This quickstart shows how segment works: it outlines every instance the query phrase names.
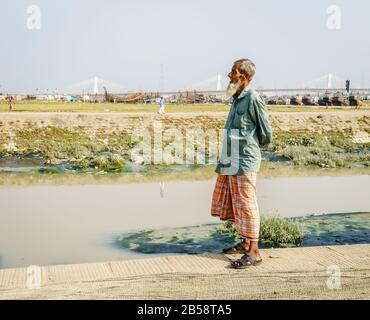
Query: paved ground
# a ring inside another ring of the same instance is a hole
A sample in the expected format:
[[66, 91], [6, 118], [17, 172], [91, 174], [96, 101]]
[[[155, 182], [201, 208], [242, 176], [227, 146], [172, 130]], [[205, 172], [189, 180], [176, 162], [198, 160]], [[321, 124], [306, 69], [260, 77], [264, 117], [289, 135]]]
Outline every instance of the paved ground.
[[41, 267], [41, 289], [27, 289], [27, 268], [21, 268], [0, 270], [0, 299], [370, 299], [370, 245], [358, 245], [314, 247], [287, 249], [266, 249], [261, 252], [263, 264], [243, 270], [228, 269], [229, 261], [238, 257], [219, 254], [187, 255], [134, 260], [69, 265], [47, 266]]

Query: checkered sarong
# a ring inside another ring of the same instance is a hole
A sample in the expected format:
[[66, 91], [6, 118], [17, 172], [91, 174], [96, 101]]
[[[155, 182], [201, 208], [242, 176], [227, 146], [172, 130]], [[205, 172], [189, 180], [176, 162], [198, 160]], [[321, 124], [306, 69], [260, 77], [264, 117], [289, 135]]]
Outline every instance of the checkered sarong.
[[234, 223], [237, 231], [242, 236], [253, 241], [258, 241], [259, 236], [260, 220], [256, 194], [256, 178], [257, 174], [254, 172], [248, 172], [243, 175], [237, 176], [219, 175], [216, 182], [212, 198], [211, 215]]

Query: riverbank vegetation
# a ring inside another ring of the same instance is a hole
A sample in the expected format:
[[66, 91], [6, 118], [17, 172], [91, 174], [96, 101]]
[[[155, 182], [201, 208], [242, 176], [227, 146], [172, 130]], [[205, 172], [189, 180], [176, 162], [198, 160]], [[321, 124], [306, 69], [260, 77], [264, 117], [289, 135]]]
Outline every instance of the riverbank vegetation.
[[[181, 166], [181, 164], [142, 165], [142, 159], [137, 162], [132, 159], [132, 150], [140, 141], [125, 131], [115, 131], [107, 133], [101, 132], [90, 133], [73, 131], [57, 127], [49, 126], [45, 128], [21, 129], [11, 135], [4, 133], [0, 133], [0, 166], [2, 161], [13, 159], [14, 162], [31, 161], [38, 162], [40, 166], [61, 167], [64, 169], [54, 172], [62, 172], [66, 170], [82, 171], [87, 169], [110, 172], [123, 172], [128, 168], [136, 165], [136, 171], [145, 172], [160, 168], [169, 169]], [[273, 143], [262, 152], [264, 162], [284, 162], [299, 167], [338, 168], [370, 168], [370, 142], [356, 142], [350, 133], [336, 132], [331, 132], [319, 135], [299, 132], [274, 132]], [[199, 142], [195, 136], [192, 147], [203, 152], [207, 156], [210, 152], [210, 146], [208, 142], [203, 146], [199, 146]], [[202, 164], [196, 163], [192, 166], [186, 166], [191, 169]], [[163, 148], [173, 141], [164, 141]], [[216, 149], [220, 144], [211, 147]]]
[[[284, 218], [276, 216], [262, 216], [259, 245], [262, 248], [335, 245], [342, 244], [352, 244], [369, 243], [370, 235], [370, 213], [366, 212], [355, 213], [331, 214], [290, 218]], [[229, 222], [224, 223], [208, 224], [178, 228], [152, 229], [120, 234], [116, 242], [117, 247], [127, 249], [141, 253], [179, 253], [196, 254], [208, 252], [221, 252], [222, 249], [240, 242], [241, 238], [235, 229], [234, 225]]]

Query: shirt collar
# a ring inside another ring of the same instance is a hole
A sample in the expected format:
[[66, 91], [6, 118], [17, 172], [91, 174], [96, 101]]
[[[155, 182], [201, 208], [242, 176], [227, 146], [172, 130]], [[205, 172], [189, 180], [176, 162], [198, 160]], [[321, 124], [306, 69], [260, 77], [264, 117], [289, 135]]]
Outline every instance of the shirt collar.
[[240, 99], [246, 96], [250, 90], [251, 88], [249, 83], [240, 94], [241, 95], [237, 96], [236, 92], [233, 97], [235, 101], [235, 99]]

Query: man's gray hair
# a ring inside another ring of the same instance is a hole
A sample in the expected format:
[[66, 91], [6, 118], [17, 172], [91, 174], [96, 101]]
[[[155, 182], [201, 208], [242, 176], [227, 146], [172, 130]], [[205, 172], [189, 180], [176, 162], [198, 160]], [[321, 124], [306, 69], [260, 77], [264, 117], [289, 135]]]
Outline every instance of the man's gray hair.
[[251, 60], [247, 59], [240, 59], [234, 62], [235, 65], [236, 63], [240, 64], [240, 72], [243, 74], [248, 75], [248, 80], [251, 81], [255, 74], [256, 69], [255, 65]]

